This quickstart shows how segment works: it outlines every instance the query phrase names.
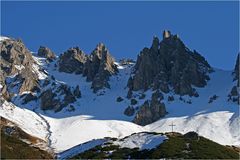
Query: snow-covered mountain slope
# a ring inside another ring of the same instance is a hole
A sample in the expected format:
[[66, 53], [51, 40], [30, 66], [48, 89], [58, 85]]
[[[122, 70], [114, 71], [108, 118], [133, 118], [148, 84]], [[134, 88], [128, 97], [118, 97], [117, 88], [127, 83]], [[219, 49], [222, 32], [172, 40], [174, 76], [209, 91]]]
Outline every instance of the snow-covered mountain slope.
[[73, 116], [75, 117], [70, 117], [66, 118], [58, 119], [47, 117], [45, 117], [46, 119], [49, 123], [51, 127], [52, 135], [51, 133], [52, 145], [51, 145], [55, 150], [55, 152], [61, 152], [77, 145], [83, 143], [90, 141], [94, 139], [98, 139], [106, 137], [111, 137], [122, 138], [133, 133], [145, 131], [142, 127], [130, 122], [117, 120], [93, 120], [89, 117], [85, 116]]
[[[201, 135], [219, 143], [225, 145], [229, 144], [234, 145], [240, 145], [239, 114], [239, 106], [233, 103], [227, 101], [227, 96], [233, 86], [231, 72], [214, 69], [216, 71], [210, 74], [210, 80], [205, 88], [198, 88], [199, 97], [191, 99], [192, 104], [184, 103], [178, 99], [171, 103], [167, 103], [167, 109], [169, 113], [166, 117], [160, 120], [145, 127], [148, 130], [159, 132], [168, 132], [170, 128], [168, 124], [175, 123], [174, 131], [184, 133], [191, 131], [195, 131]], [[214, 95], [219, 96], [216, 100], [211, 103], [208, 103], [209, 99]], [[190, 97], [184, 97], [182, 98], [188, 100]]]
[[[227, 101], [227, 97], [231, 89], [235, 82], [233, 82], [232, 71], [224, 71], [216, 69], [214, 73], [210, 73], [210, 80], [205, 88], [197, 88], [197, 92], [199, 93], [199, 97], [182, 96], [180, 101], [180, 96], [172, 93], [164, 94], [164, 101], [168, 114], [163, 118], [149, 125], [142, 127], [131, 122], [134, 117], [123, 114], [125, 109], [131, 104], [130, 100], [126, 98], [128, 90], [127, 86], [127, 82], [130, 76], [133, 65], [123, 65], [118, 64], [119, 74], [110, 77], [109, 83], [111, 88], [102, 90], [95, 94], [91, 88], [91, 83], [86, 82], [86, 78], [80, 75], [70, 74], [59, 72], [55, 65], [58, 62], [46, 63], [45, 60], [47, 59], [38, 57], [33, 53], [36, 63], [33, 67], [33, 72], [36, 72], [40, 80], [44, 80], [48, 77], [54, 76], [56, 82], [66, 84], [73, 87], [79, 85], [82, 94], [80, 98], [72, 104], [76, 109], [69, 112], [67, 107], [59, 112], [47, 111], [40, 110], [40, 100], [32, 101], [26, 104], [21, 103], [20, 95], [16, 95], [11, 102], [4, 101], [0, 108], [0, 115], [16, 124], [25, 131], [25, 132], [45, 140], [52, 149], [58, 153], [62, 152], [80, 144], [85, 143], [94, 139], [100, 139], [106, 137], [111, 137], [122, 138], [131, 134], [144, 131], [151, 132], [170, 132], [172, 128], [168, 125], [175, 124], [174, 131], [184, 133], [191, 131], [195, 131], [201, 135], [212, 140], [225, 145], [240, 145], [239, 123], [240, 119], [238, 114], [239, 108], [237, 104]], [[151, 98], [152, 90], [144, 92], [146, 98], [138, 99], [136, 106], [140, 106], [145, 101]], [[169, 95], [174, 96], [174, 101], [166, 101]], [[209, 99], [215, 95], [218, 97], [209, 104]], [[117, 103], [117, 97], [122, 97], [123, 101]], [[133, 95], [140, 94], [144, 91], [134, 92]], [[42, 68], [46, 71], [39, 71], [39, 68]]]

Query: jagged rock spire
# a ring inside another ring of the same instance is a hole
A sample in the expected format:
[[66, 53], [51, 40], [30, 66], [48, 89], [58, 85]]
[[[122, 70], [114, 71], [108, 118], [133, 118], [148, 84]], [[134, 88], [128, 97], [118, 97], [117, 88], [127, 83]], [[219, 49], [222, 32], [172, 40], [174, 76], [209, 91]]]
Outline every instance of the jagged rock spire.
[[171, 32], [167, 30], [164, 30], [163, 33], [163, 39], [166, 39], [170, 37], [171, 36]]
[[55, 53], [50, 50], [49, 48], [42, 46], [40, 46], [38, 50], [38, 56], [44, 57], [48, 59], [50, 61], [52, 61], [56, 59], [56, 57]]
[[163, 40], [159, 43], [157, 38], [154, 38], [153, 43], [150, 49], [144, 48], [139, 55], [135, 67], [134, 75], [130, 80], [128, 87], [132, 90], [136, 91], [141, 89], [146, 90], [152, 87], [155, 89], [160, 89], [164, 92], [169, 92], [169, 86], [172, 86], [174, 89], [176, 94], [184, 95], [188, 95], [192, 96], [195, 95], [195, 91], [192, 85], [199, 87], [202, 87], [206, 85], [206, 81], [210, 78], [206, 74], [212, 70], [212, 69], [205, 59], [199, 53], [190, 51], [177, 36], [171, 35], [170, 31], [163, 31]]

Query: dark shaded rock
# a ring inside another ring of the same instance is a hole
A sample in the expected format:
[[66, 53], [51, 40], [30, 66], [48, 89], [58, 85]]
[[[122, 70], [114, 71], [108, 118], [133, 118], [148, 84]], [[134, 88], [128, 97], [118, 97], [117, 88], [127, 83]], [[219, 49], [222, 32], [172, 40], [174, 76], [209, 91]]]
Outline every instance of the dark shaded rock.
[[83, 52], [82, 50], [81, 50], [77, 47], [73, 48], [71, 48], [65, 52], [61, 55], [60, 55], [58, 63], [59, 67], [59, 71], [61, 72], [72, 73], [81, 74], [83, 73], [84, 65], [87, 59], [87, 57]]
[[92, 81], [92, 85], [91, 87], [95, 93], [99, 90], [105, 88], [110, 88], [110, 86], [108, 82], [110, 76], [117, 73], [118, 71], [117, 67], [114, 63], [114, 60], [107, 49], [104, 44], [100, 43], [96, 48], [91, 54], [90, 56], [85, 55], [78, 47], [69, 49], [68, 51], [64, 52], [64, 54], [60, 56], [60, 60], [58, 61], [59, 67], [59, 71], [69, 73], [84, 74], [82, 75], [87, 77], [86, 78], [88, 82]]
[[50, 84], [50, 80], [49, 79], [45, 79], [43, 83], [43, 87], [44, 87]]
[[133, 93], [132, 94], [132, 90], [129, 90], [127, 94], [127, 98], [130, 99], [131, 98]]
[[67, 106], [67, 105], [76, 101], [76, 99], [74, 95], [72, 93], [69, 87], [67, 91], [65, 91], [65, 94], [63, 106]]
[[211, 103], [219, 97], [217, 95], [213, 95], [212, 98], [211, 96], [208, 103]]
[[121, 97], [117, 97], [117, 100], [115, 101], [119, 102], [123, 101], [123, 98]]
[[146, 125], [156, 121], [160, 119], [160, 118], [165, 116], [167, 112], [166, 111], [165, 106], [164, 104], [159, 102], [153, 102], [145, 101], [143, 105], [141, 106], [134, 119], [133, 122], [140, 125]]
[[73, 93], [75, 97], [76, 96], [78, 98], [82, 97], [81, 96], [81, 93], [79, 85], [77, 85]]
[[129, 90], [137, 91], [140, 90], [147, 90], [150, 88], [159, 89], [163, 92], [167, 93], [170, 91], [169, 86], [173, 87], [176, 94], [183, 95], [188, 95], [193, 96], [197, 95], [196, 90], [192, 86], [200, 87], [204, 87], [209, 79], [208, 73], [212, 71], [211, 67], [204, 58], [198, 52], [194, 51], [190, 51], [176, 35], [171, 35], [170, 31], [164, 31], [163, 35], [163, 39], [160, 43], [158, 38], [154, 37], [151, 48], [144, 48], [138, 56], [136, 64], [134, 67], [133, 76], [129, 78], [128, 84]]
[[42, 93], [40, 96], [40, 102], [41, 100], [40, 105], [42, 110], [54, 110], [56, 111], [60, 109], [61, 107], [61, 105], [60, 100], [59, 100], [55, 98], [56, 96], [56, 94], [50, 89], [47, 90], [43, 92]]
[[174, 101], [174, 96], [168, 96], [168, 101]]
[[37, 100], [37, 96], [36, 96], [31, 93], [27, 94], [21, 95], [21, 98], [23, 98], [23, 103], [21, 104], [27, 104], [28, 102]]
[[48, 58], [46, 59], [50, 61], [50, 62], [56, 59], [56, 57], [55, 53], [50, 50], [49, 48], [43, 46], [39, 46], [41, 47], [38, 49], [38, 56], [40, 56], [46, 58]]
[[141, 96], [140, 94], [139, 99], [143, 99], [147, 96], [143, 93], [141, 93]]
[[231, 95], [234, 96], [238, 96], [238, 87], [236, 86], [234, 86], [231, 91]]
[[237, 104], [240, 104], [239, 84], [239, 66], [240, 68], [239, 63], [239, 54], [238, 54], [235, 66], [233, 73], [232, 73], [234, 77], [233, 80], [234, 81], [238, 81], [235, 83], [237, 84], [233, 86], [230, 93], [229, 93], [228, 97], [228, 101], [237, 102]]
[[135, 99], [131, 99], [131, 105], [136, 105], [137, 104], [137, 100]]
[[155, 102], [160, 101], [164, 99], [163, 94], [158, 90], [156, 90], [152, 95], [152, 102]]
[[133, 116], [135, 112], [135, 111], [134, 107], [130, 106], [129, 106], [125, 109], [124, 114], [128, 116]]
[[105, 88], [110, 88], [110, 86], [108, 82], [110, 76], [117, 73], [118, 71], [117, 67], [114, 63], [114, 59], [111, 56], [108, 50], [105, 46], [104, 44], [100, 43], [96, 48], [91, 54], [87, 60], [85, 65], [83, 75], [87, 77], [87, 81], [92, 81], [92, 85], [91, 87], [95, 93], [99, 90]]
[[238, 80], [238, 87], [239, 85], [239, 73], [240, 75], [239, 69], [240, 65], [239, 67], [239, 58], [240, 58], [238, 53], [237, 59], [235, 64], [234, 73], [233, 71], [234, 77], [234, 81], [237, 80]]
[[69, 108], [68, 106], [67, 111], [68, 111], [70, 112], [75, 111], [75, 107], [73, 105], [69, 105]]

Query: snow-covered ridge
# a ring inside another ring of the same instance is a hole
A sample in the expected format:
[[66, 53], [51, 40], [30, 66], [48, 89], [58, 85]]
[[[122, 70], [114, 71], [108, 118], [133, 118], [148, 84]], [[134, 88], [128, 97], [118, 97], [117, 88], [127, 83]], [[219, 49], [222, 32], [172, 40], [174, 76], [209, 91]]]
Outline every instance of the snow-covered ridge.
[[8, 37], [0, 36], [0, 42], [1, 42], [5, 40], [10, 39]]

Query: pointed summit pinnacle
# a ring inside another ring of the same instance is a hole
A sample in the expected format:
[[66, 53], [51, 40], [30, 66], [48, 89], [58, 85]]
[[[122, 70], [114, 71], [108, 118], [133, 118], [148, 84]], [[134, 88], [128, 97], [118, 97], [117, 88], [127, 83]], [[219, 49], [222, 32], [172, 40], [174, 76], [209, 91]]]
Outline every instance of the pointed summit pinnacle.
[[171, 36], [171, 32], [167, 30], [164, 30], [163, 33], [163, 39], [169, 38]]

